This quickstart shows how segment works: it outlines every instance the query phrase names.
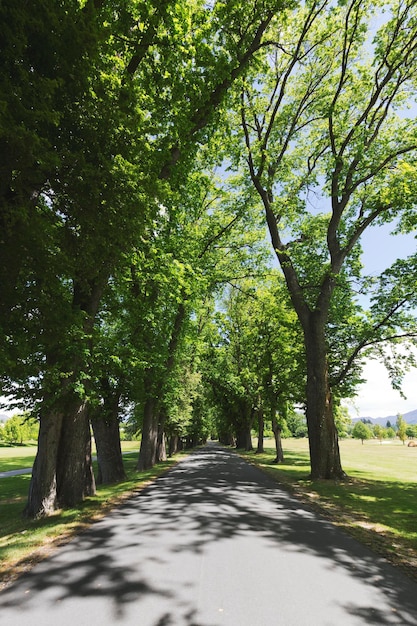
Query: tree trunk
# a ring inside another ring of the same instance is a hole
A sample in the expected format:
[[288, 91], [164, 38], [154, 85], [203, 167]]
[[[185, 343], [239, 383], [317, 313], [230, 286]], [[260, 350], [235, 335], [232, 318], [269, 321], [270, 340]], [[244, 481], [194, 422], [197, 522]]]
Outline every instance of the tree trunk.
[[173, 324], [171, 336], [168, 348], [167, 357], [164, 369], [164, 378], [159, 381], [159, 385], [158, 396], [155, 392], [152, 398], [152, 390], [157, 388], [157, 382], [153, 377], [153, 372], [149, 369], [145, 375], [145, 387], [148, 391], [148, 396], [145, 403], [141, 445], [136, 470], [141, 471], [153, 467], [157, 460], [166, 460], [166, 454], [164, 430], [165, 416], [161, 427], [159, 423], [159, 406], [163, 398], [164, 393], [163, 391], [175, 364], [176, 353], [186, 315], [186, 310], [184, 302], [180, 302]]
[[175, 454], [181, 449], [182, 449], [181, 445], [181, 441], [178, 435], [172, 435], [169, 437], [168, 450], [168, 456], [171, 457]]
[[137, 472], [149, 469], [155, 465], [156, 461], [157, 444], [158, 430], [157, 401], [154, 397], [150, 396], [145, 401], [143, 425], [142, 428], [142, 435], [138, 461], [136, 467]]
[[157, 443], [157, 451], [156, 458], [157, 462], [162, 462], [167, 460], [166, 445], [166, 439], [164, 431], [160, 431], [158, 432]]
[[346, 477], [341, 465], [337, 431], [334, 420], [332, 394], [328, 378], [328, 372], [324, 324], [320, 316], [316, 316], [312, 313], [309, 327], [305, 333], [306, 356], [307, 366], [307, 378], [306, 393], [307, 407], [306, 414], [309, 438], [311, 470], [311, 479], [342, 479]]
[[246, 451], [253, 451], [253, 446], [251, 434], [251, 424], [242, 424], [240, 428], [236, 431], [236, 449], [243, 449]]
[[104, 402], [103, 406], [96, 409], [90, 414], [97, 452], [98, 470], [97, 484], [110, 484], [119, 482], [126, 479], [126, 474], [124, 468], [120, 440], [119, 417], [119, 410], [120, 392], [108, 390], [104, 397]]
[[31, 518], [39, 518], [47, 516], [53, 513], [58, 508], [57, 495], [57, 479], [56, 474], [58, 450], [63, 417], [62, 412], [56, 411], [49, 411], [46, 415], [42, 416], [40, 423], [40, 428], [38, 438], [38, 448], [32, 471], [32, 475], [29, 489], [28, 500], [24, 512], [25, 516]]
[[47, 356], [47, 364], [55, 376], [54, 368], [58, 371], [72, 371], [72, 375], [64, 379], [52, 398], [45, 392], [41, 414], [37, 456], [35, 460], [25, 513], [28, 517], [39, 518], [50, 514], [59, 507], [73, 506], [82, 501], [84, 497], [95, 493], [95, 482], [92, 468], [90, 427], [87, 403], [71, 391], [71, 385], [77, 381], [79, 374], [84, 368], [88, 369], [88, 364], [80, 357], [86, 344], [91, 352], [91, 334], [105, 281], [74, 281], [72, 306], [77, 320], [80, 310], [85, 314], [83, 325], [79, 329], [82, 339], [79, 346], [70, 345], [76, 355], [70, 364], [65, 351], [65, 337]]
[[66, 413], [63, 421], [57, 463], [57, 492], [58, 504], [62, 507], [72, 507], [78, 504], [87, 496], [95, 495], [95, 482], [92, 465], [90, 422], [87, 402], [76, 398], [74, 403]]
[[167, 418], [166, 413], [163, 408], [160, 413], [158, 428], [157, 442], [156, 461], [159, 462], [167, 461], [166, 445], [165, 426]]
[[253, 446], [251, 432], [252, 426], [253, 424], [254, 412], [246, 401], [240, 402], [240, 408], [236, 423], [236, 449], [243, 449], [246, 451], [253, 451]]
[[275, 407], [272, 413], [272, 429], [274, 434], [276, 451], [276, 456], [274, 460], [275, 465], [284, 461], [284, 455], [282, 446], [281, 433], [281, 428], [277, 420]]
[[264, 451], [264, 415], [263, 408], [259, 407], [257, 411], [258, 425], [258, 441], [256, 453], [263, 453]]

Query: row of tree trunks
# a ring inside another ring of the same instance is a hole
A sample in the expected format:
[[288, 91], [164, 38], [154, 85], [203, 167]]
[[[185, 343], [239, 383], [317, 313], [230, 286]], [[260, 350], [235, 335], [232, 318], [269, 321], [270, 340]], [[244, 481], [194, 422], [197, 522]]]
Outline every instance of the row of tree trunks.
[[154, 380], [152, 371], [148, 370], [145, 375], [145, 387], [147, 390], [147, 396], [145, 402], [142, 429], [142, 437], [138, 460], [136, 468], [140, 471], [152, 468], [157, 461], [163, 461], [167, 459], [166, 450], [165, 423], [166, 425], [167, 417], [163, 403], [163, 390], [175, 365], [177, 350], [186, 317], [186, 309], [185, 302], [180, 302], [175, 317], [174, 317], [164, 370], [164, 379], [161, 383], [161, 389], [158, 396], [154, 390], [156, 381]]
[[168, 444], [168, 456], [171, 457], [181, 450], [183, 449], [183, 445], [182, 440], [177, 433], [169, 437]]

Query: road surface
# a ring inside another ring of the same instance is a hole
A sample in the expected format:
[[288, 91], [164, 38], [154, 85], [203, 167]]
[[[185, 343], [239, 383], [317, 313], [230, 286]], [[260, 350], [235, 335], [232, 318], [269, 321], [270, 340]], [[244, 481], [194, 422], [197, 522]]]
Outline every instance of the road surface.
[[0, 624], [6, 626], [287, 626], [417, 625], [417, 584], [281, 490], [270, 478], [231, 452], [212, 444], [192, 454], [146, 489], [39, 564], [0, 594]]
[[0, 478], [6, 478], [19, 475], [27, 474], [32, 472], [32, 467], [30, 468], [26, 468], [1, 472], [0, 473]]

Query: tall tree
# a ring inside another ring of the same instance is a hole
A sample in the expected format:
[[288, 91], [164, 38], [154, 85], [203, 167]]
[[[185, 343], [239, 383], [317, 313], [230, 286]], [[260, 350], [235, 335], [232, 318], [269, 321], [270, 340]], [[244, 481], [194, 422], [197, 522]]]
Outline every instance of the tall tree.
[[[366, 228], [400, 218], [404, 221], [415, 212], [415, 182], [408, 172], [413, 171], [417, 152], [417, 126], [414, 119], [406, 117], [405, 103], [415, 90], [417, 31], [416, 7], [413, 2], [384, 3], [385, 19], [379, 26], [372, 17], [380, 10], [380, 3], [354, 0], [335, 6], [333, 2], [311, 0], [276, 24], [274, 53], [265, 55], [263, 65], [258, 64], [256, 74], [250, 74], [242, 87], [239, 109], [246, 164], [251, 181], [261, 200], [273, 247], [285, 278], [292, 302], [303, 330], [307, 369], [306, 395], [312, 478], [343, 478], [343, 474], [333, 413], [334, 390], [329, 369], [329, 345], [332, 339], [331, 309], [338, 309], [341, 321], [344, 287], [359, 277], [360, 268], [357, 259], [360, 239]], [[359, 350], [344, 373], [358, 361]], [[355, 339], [359, 346], [363, 337]]]

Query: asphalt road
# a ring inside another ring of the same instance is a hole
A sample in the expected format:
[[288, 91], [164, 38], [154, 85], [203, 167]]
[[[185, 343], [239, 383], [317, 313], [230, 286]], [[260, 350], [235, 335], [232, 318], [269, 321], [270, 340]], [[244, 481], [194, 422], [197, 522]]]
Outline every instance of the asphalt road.
[[417, 584], [278, 488], [271, 479], [230, 452], [212, 444], [194, 453], [146, 489], [41, 563], [0, 594], [0, 626], [124, 626], [298, 626], [417, 625]]

